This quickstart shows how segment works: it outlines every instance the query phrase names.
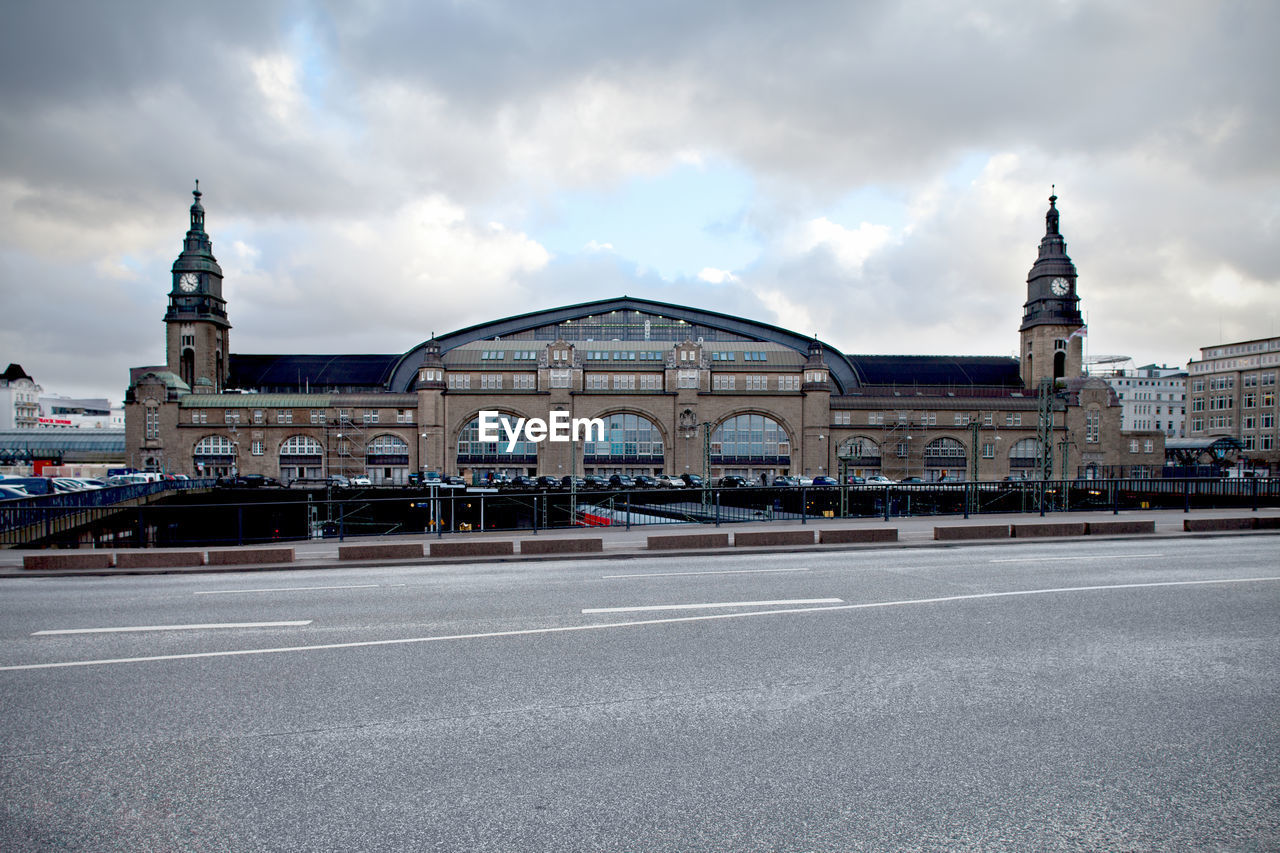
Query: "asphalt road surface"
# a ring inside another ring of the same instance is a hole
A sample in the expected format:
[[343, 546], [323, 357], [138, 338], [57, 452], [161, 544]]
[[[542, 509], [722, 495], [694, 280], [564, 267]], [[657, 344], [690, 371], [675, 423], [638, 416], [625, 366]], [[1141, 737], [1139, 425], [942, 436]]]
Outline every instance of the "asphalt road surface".
[[0, 580], [0, 850], [162, 850], [435, 851], [1280, 850], [1280, 538], [1250, 536], [1186, 540], [1038, 542], [857, 552], [572, 561], [147, 577]]

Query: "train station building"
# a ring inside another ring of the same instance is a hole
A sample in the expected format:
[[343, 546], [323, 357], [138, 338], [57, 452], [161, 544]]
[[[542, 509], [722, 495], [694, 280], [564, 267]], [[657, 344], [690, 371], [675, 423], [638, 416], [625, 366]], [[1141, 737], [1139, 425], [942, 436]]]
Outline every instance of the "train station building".
[[[785, 474], [809, 476], [851, 474], [941, 480], [1059, 477], [1159, 476], [1164, 460], [1164, 435], [1160, 430], [1121, 431], [1121, 405], [1111, 386], [1082, 372], [1082, 326], [1076, 268], [1067, 254], [1055, 198], [1051, 196], [1037, 257], [1028, 274], [1018, 357], [846, 354], [815, 338], [769, 324], [700, 308], [622, 296], [500, 318], [421, 341], [404, 352], [385, 354], [247, 354], [232, 352], [230, 312], [197, 189], [181, 253], [172, 266], [164, 328], [164, 364], [132, 368], [126, 399], [126, 449], [134, 467], [199, 476], [261, 474], [285, 481], [363, 475], [376, 484], [405, 484], [412, 472], [435, 471], [481, 481], [489, 472], [554, 476], [615, 473], [741, 475], [753, 480]], [[578, 442], [481, 440], [481, 411], [495, 411], [510, 422], [558, 417], [602, 419], [606, 430]]]

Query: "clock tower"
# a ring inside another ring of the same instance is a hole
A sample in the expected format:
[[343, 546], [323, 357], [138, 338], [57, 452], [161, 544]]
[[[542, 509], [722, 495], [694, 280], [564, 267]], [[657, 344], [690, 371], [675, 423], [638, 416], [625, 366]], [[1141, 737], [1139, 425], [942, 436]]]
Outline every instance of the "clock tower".
[[1057, 195], [1050, 195], [1046, 222], [1046, 232], [1040, 243], [1039, 254], [1027, 277], [1027, 297], [1021, 327], [1021, 375], [1025, 388], [1037, 388], [1041, 379], [1069, 379], [1081, 376], [1083, 371], [1083, 337], [1085, 325], [1079, 309], [1076, 268], [1066, 252], [1066, 245], [1059, 229], [1059, 213], [1056, 207]]
[[182, 251], [171, 268], [172, 282], [166, 315], [166, 364], [196, 393], [218, 393], [226, 388], [228, 364], [228, 335], [230, 326], [222, 293], [222, 271], [212, 253], [211, 242], [203, 227], [205, 214], [197, 181], [190, 210], [190, 228], [186, 234]]

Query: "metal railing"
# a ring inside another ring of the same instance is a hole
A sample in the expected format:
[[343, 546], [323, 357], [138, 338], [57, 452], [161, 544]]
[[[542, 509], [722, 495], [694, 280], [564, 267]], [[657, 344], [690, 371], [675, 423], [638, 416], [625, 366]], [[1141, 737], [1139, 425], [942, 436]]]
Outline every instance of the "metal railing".
[[124, 547], [233, 545], [277, 541], [407, 534], [442, 536], [466, 532], [611, 527], [787, 521], [805, 523], [822, 519], [1018, 513], [1050, 513], [1227, 507], [1256, 510], [1259, 506], [1280, 506], [1280, 478], [1230, 479], [971, 482], [815, 487], [759, 487], [606, 491], [503, 491], [480, 489], [377, 487], [317, 490], [209, 488], [213, 481], [168, 481], [0, 502], [0, 544], [11, 547]]

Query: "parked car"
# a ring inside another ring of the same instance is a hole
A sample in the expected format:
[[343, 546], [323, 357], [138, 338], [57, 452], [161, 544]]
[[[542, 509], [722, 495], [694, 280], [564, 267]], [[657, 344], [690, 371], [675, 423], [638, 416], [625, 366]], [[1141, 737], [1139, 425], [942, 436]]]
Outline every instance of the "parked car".
[[29, 497], [30, 493], [24, 488], [17, 485], [13, 485], [0, 481], [0, 500], [25, 497]]
[[611, 488], [620, 489], [630, 489], [635, 487], [635, 481], [631, 476], [622, 474], [615, 474], [610, 477], [609, 483]]
[[538, 488], [545, 489], [558, 489], [561, 482], [559, 478], [551, 475], [542, 475], [537, 478], [536, 484]]
[[560, 487], [566, 490], [581, 491], [585, 490], [586, 486], [586, 481], [584, 477], [565, 475], [560, 482]]
[[915, 476], [911, 476], [902, 479], [898, 483], [907, 484], [921, 484], [925, 482], [921, 477]]
[[873, 475], [866, 478], [866, 484], [873, 485], [885, 485], [894, 484], [896, 481], [883, 475]]
[[48, 478], [40, 477], [15, 477], [13, 478], [8, 478], [3, 482], [7, 486], [19, 486], [26, 490], [29, 495], [42, 495], [56, 493]]
[[686, 487], [693, 488], [701, 488], [705, 485], [703, 479], [699, 474], [685, 473], [681, 475], [681, 479], [684, 483]]
[[599, 490], [608, 489], [610, 486], [609, 479], [601, 475], [586, 475], [583, 479], [586, 488]]
[[748, 484], [744, 477], [737, 475], [727, 475], [720, 478], [719, 485], [722, 488], [734, 488], [747, 486]]
[[534, 490], [538, 488], [536, 481], [532, 478], [524, 475], [517, 475], [510, 478], [508, 482], [504, 485], [504, 489], [515, 491], [525, 491]]
[[656, 478], [660, 486], [664, 488], [680, 488], [685, 486], [684, 482], [680, 477], [663, 473], [665, 474], [659, 474]]
[[466, 483], [465, 479], [459, 475], [448, 475], [443, 478], [444, 485], [451, 486], [460, 486], [465, 487]]
[[109, 476], [105, 482], [107, 486], [114, 486], [129, 485], [148, 482], [146, 478], [137, 474], [127, 474], [123, 475], [115, 475]]
[[489, 472], [484, 479], [485, 484], [490, 487], [501, 487], [506, 485], [510, 482], [510, 477], [504, 473], [496, 472]]
[[800, 486], [800, 479], [794, 476], [789, 476], [779, 475], [774, 478], [772, 485], [776, 487], [796, 487]]
[[371, 479], [367, 476], [359, 475], [354, 477], [350, 478], [350, 486], [371, 486]]
[[812, 485], [816, 487], [825, 487], [838, 486], [839, 484], [837, 479], [827, 476], [818, 476], [813, 478]]
[[866, 478], [859, 475], [847, 475], [845, 482], [851, 485], [861, 485], [867, 482]]
[[328, 481], [330, 486], [343, 488], [348, 487], [351, 485], [350, 481], [344, 475], [330, 475]]
[[633, 477], [636, 488], [653, 489], [660, 488], [661, 485], [655, 477], [648, 475], [640, 474]]

